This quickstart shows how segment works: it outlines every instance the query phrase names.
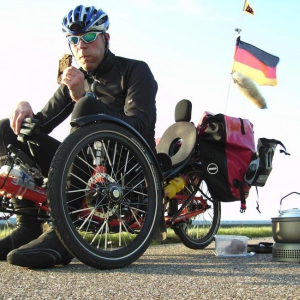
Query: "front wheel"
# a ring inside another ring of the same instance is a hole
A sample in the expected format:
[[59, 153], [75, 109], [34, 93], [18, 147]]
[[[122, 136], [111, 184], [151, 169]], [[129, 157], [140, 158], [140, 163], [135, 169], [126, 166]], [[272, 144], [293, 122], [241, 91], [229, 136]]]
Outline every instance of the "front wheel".
[[137, 260], [146, 250], [150, 244], [158, 221], [158, 214], [162, 206], [162, 186], [150, 151], [136, 134], [118, 124], [104, 122], [102, 123], [95, 123], [81, 127], [66, 138], [57, 151], [51, 165], [49, 176], [48, 191], [49, 205], [54, 226], [60, 239], [69, 251], [82, 262], [92, 267], [103, 269], [110, 269], [124, 267]]
[[[215, 235], [219, 229], [221, 216], [221, 203], [211, 198], [205, 182], [203, 179], [203, 174], [200, 167], [186, 169], [183, 173], [188, 176], [189, 182], [184, 189], [172, 202], [174, 201], [173, 208], [175, 204], [177, 210], [183, 204], [190, 195], [194, 194], [191, 201], [184, 210], [183, 213], [195, 213], [195, 216], [177, 224], [173, 225], [173, 230], [179, 237], [182, 243], [189, 248], [194, 249], [203, 249], [209, 245], [213, 240]], [[198, 190], [194, 189], [198, 187]]]

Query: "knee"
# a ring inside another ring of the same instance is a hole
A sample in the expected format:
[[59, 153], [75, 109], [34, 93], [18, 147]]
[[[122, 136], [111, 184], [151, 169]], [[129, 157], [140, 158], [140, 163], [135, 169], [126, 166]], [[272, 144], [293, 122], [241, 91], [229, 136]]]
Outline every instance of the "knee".
[[6, 119], [1, 119], [0, 122], [0, 131], [1, 133], [9, 129], [7, 128], [10, 128], [10, 122], [8, 118], [4, 118]]
[[12, 130], [10, 126], [10, 122], [9, 119], [3, 119], [1, 120], [0, 121], [0, 166], [2, 166], [5, 164], [7, 157], [7, 145], [12, 144], [16, 144], [17, 142], [17, 137]]
[[98, 100], [93, 97], [89, 96], [88, 96], [81, 98], [75, 105], [72, 114], [71, 118], [72, 120], [83, 116], [95, 114], [95, 108], [97, 101]]
[[5, 118], [0, 120], [0, 140], [3, 141], [8, 136], [13, 136], [15, 139], [16, 137], [13, 131], [10, 126], [10, 122], [8, 118]]

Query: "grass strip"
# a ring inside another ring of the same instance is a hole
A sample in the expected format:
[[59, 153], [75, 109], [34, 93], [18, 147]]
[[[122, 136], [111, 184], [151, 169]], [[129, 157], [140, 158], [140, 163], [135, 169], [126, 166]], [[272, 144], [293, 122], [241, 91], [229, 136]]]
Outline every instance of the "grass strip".
[[[233, 226], [231, 227], [227, 226], [223, 226], [225, 227], [220, 227], [217, 234], [220, 235], [235, 235], [246, 236], [250, 238], [254, 238], [271, 237], [272, 235], [272, 227], [270, 226]], [[176, 235], [172, 229], [168, 228], [167, 233], [167, 239], [161, 242], [153, 241], [152, 244], [153, 245], [163, 244], [180, 243], [180, 238]]]

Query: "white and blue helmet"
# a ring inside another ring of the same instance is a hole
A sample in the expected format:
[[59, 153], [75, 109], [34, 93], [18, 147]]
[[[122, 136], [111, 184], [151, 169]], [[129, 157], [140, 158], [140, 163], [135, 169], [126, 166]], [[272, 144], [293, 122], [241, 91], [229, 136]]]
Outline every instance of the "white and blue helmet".
[[97, 10], [94, 6], [86, 7], [82, 5], [78, 5], [75, 9], [70, 11], [67, 16], [63, 17], [62, 28], [63, 32], [66, 32], [66, 34], [78, 34], [83, 33], [89, 31], [97, 31], [105, 33], [109, 27], [109, 19], [107, 14], [101, 9]]

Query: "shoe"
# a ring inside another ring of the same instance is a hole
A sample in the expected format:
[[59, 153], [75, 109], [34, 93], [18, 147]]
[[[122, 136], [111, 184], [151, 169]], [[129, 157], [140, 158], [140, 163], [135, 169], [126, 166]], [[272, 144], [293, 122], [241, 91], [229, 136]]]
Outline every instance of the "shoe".
[[34, 215], [38, 213], [38, 209], [33, 202], [25, 199], [21, 200], [16, 199], [12, 199], [12, 202], [16, 211], [24, 213], [29, 215], [16, 215], [17, 222], [17, 226], [15, 230], [9, 235], [5, 237], [0, 240], [0, 260], [6, 260], [9, 252], [22, 246], [26, 244], [39, 237], [43, 232], [43, 227], [45, 224], [45, 222]]
[[50, 229], [45, 232], [38, 238], [23, 246], [10, 252], [7, 256], [7, 260], [10, 264], [17, 265], [22, 267], [35, 268], [48, 268], [52, 267], [56, 265], [66, 265], [70, 263], [73, 257], [64, 246], [59, 239], [54, 229]]

